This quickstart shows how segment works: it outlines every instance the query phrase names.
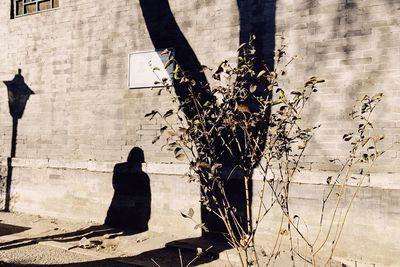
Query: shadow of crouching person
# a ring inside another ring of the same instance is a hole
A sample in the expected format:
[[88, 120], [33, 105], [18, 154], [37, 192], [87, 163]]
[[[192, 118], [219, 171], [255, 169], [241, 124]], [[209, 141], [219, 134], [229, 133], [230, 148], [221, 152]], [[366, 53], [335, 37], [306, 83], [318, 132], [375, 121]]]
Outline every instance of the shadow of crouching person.
[[149, 177], [142, 169], [142, 163], [145, 163], [143, 150], [138, 147], [134, 147], [130, 152], [128, 156], [127, 162], [115, 164], [112, 182], [113, 183], [114, 193], [105, 221], [106, 225], [131, 232], [138, 233], [143, 232], [148, 230], [148, 222], [150, 218], [151, 210], [151, 193]]

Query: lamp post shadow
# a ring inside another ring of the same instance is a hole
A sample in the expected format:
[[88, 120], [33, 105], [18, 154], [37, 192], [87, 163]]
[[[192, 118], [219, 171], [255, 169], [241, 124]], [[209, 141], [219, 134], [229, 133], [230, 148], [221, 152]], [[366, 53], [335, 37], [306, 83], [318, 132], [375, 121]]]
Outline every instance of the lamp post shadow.
[[18, 130], [18, 122], [23, 116], [27, 102], [29, 99], [30, 95], [34, 94], [34, 93], [25, 82], [25, 80], [21, 73], [22, 73], [21, 69], [18, 69], [18, 72], [11, 81], [4, 81], [5, 86], [6, 84], [8, 94], [9, 112], [12, 118], [12, 131], [11, 146], [10, 157], [7, 158], [7, 174], [5, 186], [5, 198], [4, 211], [10, 211], [11, 191], [12, 177], [13, 169], [12, 164], [12, 160], [16, 155], [17, 138]]

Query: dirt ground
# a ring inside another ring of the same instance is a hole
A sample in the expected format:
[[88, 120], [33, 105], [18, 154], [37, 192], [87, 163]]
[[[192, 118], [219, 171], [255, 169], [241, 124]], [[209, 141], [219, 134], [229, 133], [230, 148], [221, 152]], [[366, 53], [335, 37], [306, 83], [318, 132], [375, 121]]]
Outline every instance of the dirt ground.
[[[17, 213], [0, 212], [0, 266], [24, 266], [41, 267], [48, 266], [71, 267], [106, 267], [129, 266], [155, 267], [208, 266], [213, 267], [240, 266], [235, 253], [224, 241], [213, 239], [206, 239], [199, 237], [179, 239], [168, 233], [157, 233], [149, 231], [141, 233], [125, 232], [102, 225], [72, 222], [44, 217]], [[273, 266], [278, 267], [292, 266], [289, 255], [282, 254], [273, 262]], [[199, 247], [205, 252], [200, 257], [196, 257], [196, 251]], [[340, 264], [334, 264], [330, 266], [347, 266]]]
[[[0, 266], [110, 266], [181, 266], [179, 248], [166, 248], [165, 244], [176, 240], [173, 235], [148, 232], [137, 234], [124, 232], [101, 225], [63, 221], [44, 217], [15, 213], [0, 212]], [[231, 266], [229, 262], [218, 258], [218, 254], [210, 254], [197, 258], [194, 251], [181, 249], [182, 265], [185, 266], [195, 258], [190, 266]], [[208, 246], [200, 239], [186, 239], [194, 247]]]

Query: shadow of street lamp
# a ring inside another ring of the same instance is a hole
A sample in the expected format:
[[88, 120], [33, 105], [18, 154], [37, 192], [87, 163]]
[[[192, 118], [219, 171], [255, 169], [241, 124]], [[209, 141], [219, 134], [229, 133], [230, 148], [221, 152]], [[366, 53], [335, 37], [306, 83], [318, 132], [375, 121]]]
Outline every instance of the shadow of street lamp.
[[11, 81], [4, 81], [5, 86], [6, 85], [8, 93], [9, 111], [13, 119], [12, 129], [12, 133], [11, 148], [10, 156], [7, 160], [7, 175], [5, 189], [5, 200], [4, 211], [10, 211], [11, 190], [12, 176], [12, 160], [16, 155], [17, 132], [18, 126], [18, 120], [22, 118], [28, 100], [30, 96], [34, 93], [25, 82], [24, 78], [21, 73], [21, 69], [18, 69], [18, 72]]

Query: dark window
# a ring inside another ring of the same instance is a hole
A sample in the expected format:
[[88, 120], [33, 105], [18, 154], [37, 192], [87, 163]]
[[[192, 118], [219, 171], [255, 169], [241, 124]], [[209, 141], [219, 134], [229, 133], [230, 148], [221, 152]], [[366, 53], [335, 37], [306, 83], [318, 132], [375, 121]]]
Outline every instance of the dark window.
[[13, 17], [23, 16], [24, 15], [36, 13], [47, 10], [51, 9], [56, 8], [59, 6], [59, 0], [13, 0], [13, 4], [12, 6], [14, 10], [13, 11]]

